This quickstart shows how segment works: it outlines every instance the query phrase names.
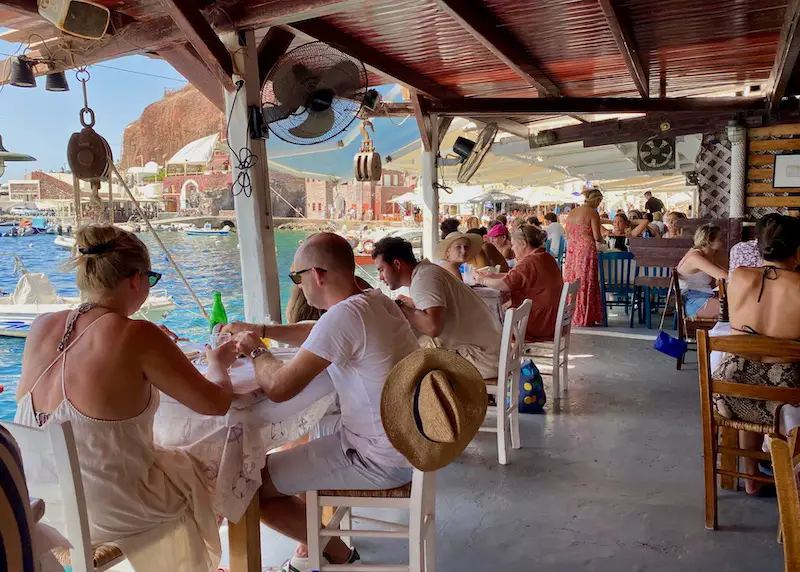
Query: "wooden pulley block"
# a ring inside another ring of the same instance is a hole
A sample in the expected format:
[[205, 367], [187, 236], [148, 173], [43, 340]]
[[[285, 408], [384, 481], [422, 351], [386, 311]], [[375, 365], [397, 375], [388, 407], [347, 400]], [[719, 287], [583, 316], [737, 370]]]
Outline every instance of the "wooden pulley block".
[[80, 179], [88, 181], [106, 179], [109, 173], [109, 162], [112, 156], [110, 147], [106, 140], [94, 131], [93, 127], [87, 126], [79, 132], [72, 135], [69, 140], [67, 150], [68, 163], [74, 175]]
[[366, 182], [376, 182], [381, 180], [382, 170], [382, 164], [380, 154], [376, 152], [357, 153], [354, 160], [354, 165], [355, 177], [357, 181]]

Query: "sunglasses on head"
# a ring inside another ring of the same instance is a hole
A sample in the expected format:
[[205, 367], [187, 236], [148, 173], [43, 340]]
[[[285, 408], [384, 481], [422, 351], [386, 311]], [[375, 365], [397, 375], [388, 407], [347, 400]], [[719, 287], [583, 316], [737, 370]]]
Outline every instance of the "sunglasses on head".
[[148, 278], [149, 286], [152, 288], [159, 282], [162, 277], [162, 274], [157, 272], [149, 271], [145, 274]]
[[320, 272], [324, 272], [327, 270], [320, 268], [316, 267], [312, 267], [303, 270], [290, 272], [288, 276], [295, 285], [300, 285], [302, 281], [302, 274], [303, 274], [311, 270], [316, 270]]

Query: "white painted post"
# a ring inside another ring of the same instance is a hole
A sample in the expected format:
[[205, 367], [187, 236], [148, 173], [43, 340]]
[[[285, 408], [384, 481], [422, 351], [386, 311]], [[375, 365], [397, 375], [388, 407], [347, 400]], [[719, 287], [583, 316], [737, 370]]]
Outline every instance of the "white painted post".
[[729, 218], [734, 219], [736, 218], [741, 219], [745, 217], [746, 179], [747, 162], [746, 149], [746, 130], [743, 126], [732, 123], [727, 126], [727, 132], [728, 138], [731, 143], [731, 177]]
[[[431, 142], [430, 151], [422, 150], [422, 170], [421, 174], [423, 206], [423, 257], [433, 260], [434, 251], [439, 241], [439, 197], [438, 190], [434, 185], [437, 178], [438, 131], [438, 117], [434, 114], [430, 117], [431, 131]], [[420, 136], [425, 137], [424, 133]]]
[[[243, 74], [244, 86], [237, 92], [226, 92], [226, 116], [230, 117], [229, 134], [229, 143], [237, 153], [245, 146], [249, 147], [254, 164], [249, 170], [251, 186], [245, 193], [239, 184], [234, 187], [235, 196], [234, 201], [239, 242], [244, 301], [245, 320], [261, 324], [268, 313], [272, 320], [281, 321], [280, 293], [271, 203], [266, 146], [265, 141], [260, 139], [250, 139], [248, 127], [248, 105], [260, 106], [260, 87], [256, 44], [254, 31], [244, 31], [245, 44], [243, 52]], [[242, 170], [239, 166], [239, 158], [232, 154], [231, 159], [233, 181], [237, 181]]]

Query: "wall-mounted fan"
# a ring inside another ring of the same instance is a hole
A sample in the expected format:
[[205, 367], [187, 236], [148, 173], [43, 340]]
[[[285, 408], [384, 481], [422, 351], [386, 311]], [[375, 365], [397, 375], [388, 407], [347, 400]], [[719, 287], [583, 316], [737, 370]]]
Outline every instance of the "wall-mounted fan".
[[332, 139], [348, 128], [361, 111], [367, 92], [367, 73], [363, 63], [322, 42], [312, 42], [298, 47], [283, 55], [271, 69], [262, 88], [261, 98], [263, 119], [273, 134], [285, 141], [300, 145], [310, 145]]
[[491, 148], [498, 130], [497, 123], [489, 123], [482, 130], [475, 141], [472, 141], [463, 137], [458, 137], [453, 147], [453, 151], [459, 156], [461, 165], [458, 174], [457, 179], [459, 183], [467, 183], [475, 173]]
[[650, 138], [645, 141], [640, 143], [637, 148], [637, 162], [639, 171], [652, 171], [671, 170], [675, 168], [675, 137], [668, 137], [656, 136]]

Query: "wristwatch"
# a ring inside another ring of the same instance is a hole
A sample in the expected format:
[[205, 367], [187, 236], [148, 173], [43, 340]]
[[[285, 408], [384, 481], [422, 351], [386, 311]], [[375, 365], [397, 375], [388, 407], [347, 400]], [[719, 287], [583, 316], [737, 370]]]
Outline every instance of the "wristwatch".
[[260, 356], [269, 352], [269, 350], [265, 347], [259, 347], [250, 352], [250, 357], [253, 361], [254, 360]]

